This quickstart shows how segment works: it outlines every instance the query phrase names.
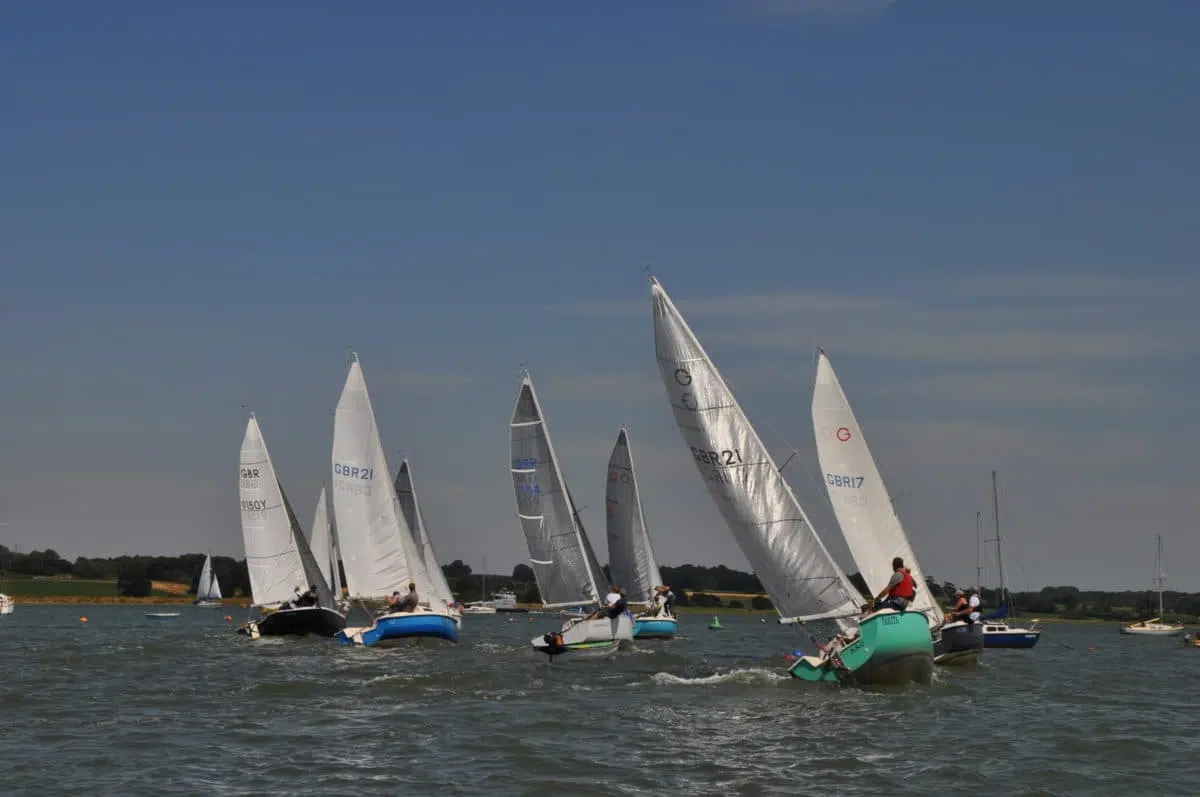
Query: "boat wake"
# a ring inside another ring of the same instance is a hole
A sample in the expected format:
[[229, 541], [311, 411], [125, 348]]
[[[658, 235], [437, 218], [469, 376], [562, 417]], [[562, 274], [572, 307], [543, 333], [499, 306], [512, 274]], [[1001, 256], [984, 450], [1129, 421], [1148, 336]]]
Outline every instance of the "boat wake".
[[661, 685], [673, 685], [696, 686], [727, 684], [771, 685], [790, 680], [789, 676], [779, 671], [762, 668], [750, 668], [746, 669], [735, 669], [725, 673], [715, 673], [711, 675], [691, 678], [678, 676], [667, 672], [656, 673], [652, 678], [655, 683]]

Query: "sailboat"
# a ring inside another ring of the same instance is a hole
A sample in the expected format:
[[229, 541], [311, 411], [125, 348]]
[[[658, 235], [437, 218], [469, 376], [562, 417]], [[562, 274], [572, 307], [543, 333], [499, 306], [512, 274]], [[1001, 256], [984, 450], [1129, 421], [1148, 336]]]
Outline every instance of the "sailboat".
[[333, 514], [350, 598], [379, 601], [397, 593], [403, 595], [414, 584], [421, 602], [413, 611], [399, 612], [387, 611], [375, 618], [370, 626], [348, 627], [337, 637], [344, 645], [390, 645], [417, 638], [437, 638], [452, 642], [458, 641], [459, 619], [438, 595], [397, 500], [367, 389], [357, 355], [353, 355], [349, 373], [337, 405], [332, 452], [332, 490]]
[[920, 612], [926, 616], [933, 640], [935, 664], [974, 663], [982, 653], [984, 644], [982, 625], [964, 621], [944, 622], [943, 611], [928, 588], [914, 551], [897, 515], [873, 456], [826, 352], [818, 349], [818, 362], [812, 404], [812, 416], [817, 453], [826, 490], [842, 533], [863, 579], [872, 595], [878, 594], [889, 582], [893, 557], [900, 557], [911, 573], [917, 590], [908, 610]]
[[[317, 634], [323, 636], [333, 636], [345, 626], [345, 617], [335, 609], [333, 597], [277, 477], [256, 417], [250, 413], [241, 449], [239, 491], [242, 529], [253, 602], [262, 609], [262, 615], [239, 628], [238, 632], [257, 640], [260, 636]], [[316, 602], [312, 605], [295, 605], [293, 599], [306, 583], [316, 590]]]
[[1165, 583], [1162, 560], [1162, 537], [1157, 535], [1157, 550], [1154, 581], [1158, 591], [1158, 617], [1134, 623], [1121, 629], [1121, 634], [1149, 636], [1175, 636], [1181, 634], [1184, 627], [1160, 622], [1164, 615], [1163, 598], [1163, 590]]
[[[464, 605], [462, 612], [465, 615], [493, 615], [497, 613], [497, 608], [494, 602], [481, 599], [480, 601], [470, 602]], [[482, 569], [480, 574], [481, 582], [481, 598], [486, 595], [486, 556], [482, 561]]]
[[[510, 424], [511, 470], [516, 498], [517, 512], [530, 554], [530, 560], [544, 608], [551, 609], [599, 605], [604, 576], [560, 470], [545, 420], [528, 371], [523, 371], [520, 389]], [[622, 640], [632, 640], [633, 624], [629, 613], [623, 612], [616, 616], [588, 620], [581, 616], [568, 619], [558, 632], [536, 637], [530, 642], [534, 648], [552, 657], [569, 653], [574, 657], [607, 655], [615, 652]]]
[[678, 631], [678, 620], [665, 605], [655, 605], [656, 588], [662, 586], [663, 582], [651, 544], [640, 498], [633, 458], [626, 428], [621, 427], [609, 461], [606, 484], [606, 525], [610, 569], [613, 582], [625, 588], [630, 604], [643, 604], [649, 609], [634, 619], [633, 638], [672, 638]]
[[816, 655], [796, 656], [788, 673], [803, 680], [866, 685], [932, 681], [933, 645], [927, 621], [921, 613], [885, 609], [861, 615], [853, 585], [831, 556], [725, 382], [663, 287], [651, 276], [656, 351], [660, 372], [679, 428], [706, 487], [785, 624], [833, 620], [842, 632]]
[[422, 558], [427, 572], [433, 585], [433, 592], [441, 602], [447, 606], [451, 613], [461, 616], [461, 611], [436, 556], [421, 512], [412, 477], [410, 464], [405, 457], [401, 462], [394, 484], [394, 488], [400, 510], [411, 532], [414, 544]]
[[993, 511], [994, 515], [996, 552], [1000, 587], [998, 611], [994, 615], [984, 617], [984, 643], [986, 648], [1028, 649], [1034, 647], [1040, 638], [1041, 631], [1036, 627], [1036, 620], [1029, 628], [1012, 626], [1002, 620], [1007, 616], [1016, 617], [1011, 595], [1006, 586], [1003, 567], [999, 516], [997, 472], [992, 470]]
[[222, 595], [218, 581], [212, 567], [211, 556], [209, 553], [205, 558], [197, 585], [196, 599], [192, 603], [199, 608], [211, 608], [223, 606]]
[[310, 536], [310, 544], [320, 569], [329, 584], [336, 606], [345, 613], [349, 610], [349, 602], [344, 599], [339, 564], [340, 557], [337, 548], [336, 533], [329, 514], [326, 489], [323, 484], [314, 512], [313, 524]]

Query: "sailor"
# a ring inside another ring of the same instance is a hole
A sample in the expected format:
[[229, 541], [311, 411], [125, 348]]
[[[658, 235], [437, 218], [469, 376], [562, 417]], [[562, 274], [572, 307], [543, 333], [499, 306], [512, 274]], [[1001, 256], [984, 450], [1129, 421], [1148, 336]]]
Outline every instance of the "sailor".
[[970, 625], [980, 621], [981, 617], [981, 601], [978, 588], [976, 587], [971, 589], [971, 594], [968, 602], [969, 612], [967, 619]]
[[614, 614], [611, 613], [613, 608], [618, 602], [622, 601], [621, 589], [615, 585], [611, 585], [609, 593], [605, 597], [601, 606], [591, 614], [587, 616], [587, 620], [606, 618], [619, 615], [620, 611]]
[[293, 605], [297, 607], [316, 606], [319, 601], [318, 592], [315, 584], [310, 584], [307, 591], [293, 599]]
[[279, 610], [286, 610], [297, 607], [301, 605], [300, 601], [302, 596], [301, 587], [298, 585], [294, 587], [294, 593], [286, 600], [281, 603]]
[[415, 583], [410, 582], [407, 594], [401, 597], [398, 591], [394, 591], [388, 599], [388, 608], [390, 612], [397, 613], [410, 613], [416, 610], [419, 602], [418, 593], [417, 594]]
[[669, 585], [664, 585], [661, 587], [664, 600], [664, 605], [665, 613], [670, 616], [674, 616], [673, 609], [675, 601], [675, 596]]
[[896, 557], [892, 560], [893, 574], [888, 583], [876, 597], [875, 610], [890, 608], [900, 611], [904, 611], [915, 596], [916, 585], [911, 573], [905, 566], [902, 557]]
[[945, 622], [953, 622], [961, 620], [966, 620], [971, 611], [965, 591], [961, 588], [955, 591], [955, 604], [951, 611], [945, 615]]

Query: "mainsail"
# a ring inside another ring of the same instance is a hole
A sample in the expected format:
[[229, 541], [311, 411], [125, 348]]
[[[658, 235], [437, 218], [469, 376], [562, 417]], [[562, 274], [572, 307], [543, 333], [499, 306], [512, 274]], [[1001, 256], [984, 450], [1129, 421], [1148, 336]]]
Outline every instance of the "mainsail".
[[531, 563], [543, 603], [551, 607], [598, 603], [604, 579], [563, 479], [544, 418], [529, 374], [525, 371], [510, 424], [511, 470], [516, 496], [517, 511], [529, 551]]
[[205, 559], [197, 586], [196, 596], [197, 600], [221, 600], [222, 596], [218, 581], [212, 568], [211, 555], [206, 555]]
[[913, 576], [918, 589], [911, 608], [927, 613], [931, 627], [942, 623], [942, 612], [927, 586], [922, 572], [858, 423], [826, 353], [820, 350], [812, 403], [812, 416], [818, 457], [827, 491], [844, 538], [870, 592], [875, 595], [887, 584], [892, 574], [891, 563], [894, 557], [901, 557]]
[[422, 557], [427, 572], [433, 584], [434, 593], [446, 604], [452, 604], [455, 599], [435, 554], [420, 508], [412, 478], [411, 468], [407, 459], [402, 459], [394, 485], [395, 491], [400, 509], [413, 537], [413, 541]]
[[277, 605], [292, 597], [297, 586], [302, 590], [315, 581], [309, 577], [295, 533], [298, 529], [275, 472], [256, 417], [252, 413], [248, 421], [241, 449], [239, 490], [242, 528], [253, 601], [256, 605], [267, 606]]
[[836, 617], [843, 627], [859, 614], [854, 588], [829, 553], [725, 382], [660, 283], [651, 279], [656, 349], [660, 371], [677, 424], [709, 491], [739, 545], [785, 623]]
[[421, 598], [437, 609], [443, 608], [397, 504], [372, 406], [358, 360], [355, 355], [336, 411], [332, 457], [333, 510], [347, 584], [351, 597], [380, 599], [396, 591], [405, 592], [409, 583], [414, 583]]
[[613, 582], [625, 589], [630, 603], [653, 603], [655, 587], [662, 584], [662, 578], [651, 546], [637, 483], [632, 453], [629, 444], [627, 430], [622, 426], [609, 461], [606, 484], [607, 538], [610, 568]]

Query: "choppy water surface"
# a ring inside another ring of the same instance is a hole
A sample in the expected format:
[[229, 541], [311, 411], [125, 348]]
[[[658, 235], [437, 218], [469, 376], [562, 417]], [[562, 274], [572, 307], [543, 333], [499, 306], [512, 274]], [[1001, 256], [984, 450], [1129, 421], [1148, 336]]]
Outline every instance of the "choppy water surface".
[[143, 795], [393, 794], [426, 795], [818, 794], [1177, 795], [1199, 794], [1200, 723], [1194, 695], [1200, 652], [1172, 640], [1124, 638], [1113, 627], [1052, 625], [1033, 652], [988, 651], [980, 668], [939, 671], [934, 685], [879, 692], [809, 686], [782, 676], [783, 654], [798, 641], [797, 631], [752, 617], [727, 616], [722, 631], [707, 631], [707, 617], [684, 615], [680, 639], [642, 642], [608, 660], [549, 664], [524, 645], [530, 637], [558, 625], [552, 616], [466, 617], [460, 644], [381, 651], [343, 648], [321, 638], [250, 640], [234, 635], [224, 611], [179, 607], [180, 618], [147, 620], [144, 607], [21, 607], [0, 621], [0, 791], [9, 796], [72, 793]]

